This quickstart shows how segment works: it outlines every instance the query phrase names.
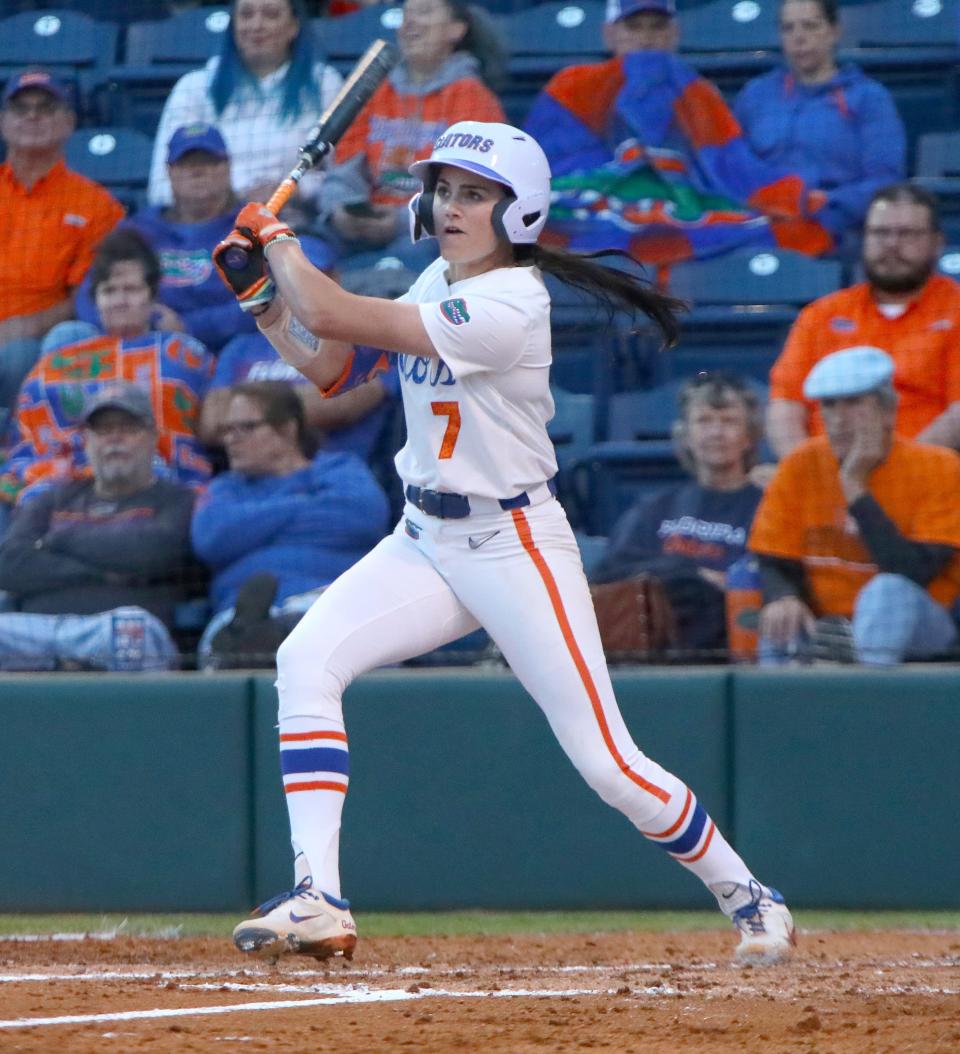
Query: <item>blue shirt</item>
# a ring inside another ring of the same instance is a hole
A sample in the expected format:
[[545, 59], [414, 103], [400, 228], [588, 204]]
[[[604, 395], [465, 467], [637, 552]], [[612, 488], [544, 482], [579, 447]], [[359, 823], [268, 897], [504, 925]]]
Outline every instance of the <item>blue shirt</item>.
[[812, 187], [825, 191], [829, 197], [825, 208], [814, 216], [836, 235], [863, 222], [870, 198], [877, 189], [906, 178], [906, 144], [904, 128], [890, 93], [878, 82], [866, 76], [856, 65], [846, 64], [832, 80], [814, 85], [801, 85], [784, 66], [749, 81], [740, 92], [733, 110], [752, 148], [764, 160], [797, 172]]
[[254, 573], [268, 571], [278, 578], [277, 604], [292, 596], [329, 584], [371, 549], [388, 531], [388, 499], [367, 466], [355, 455], [320, 451], [309, 465], [288, 475], [255, 477], [230, 470], [214, 478], [198, 501], [190, 530], [195, 553], [213, 572], [210, 595], [216, 613], [234, 604], [239, 587]]

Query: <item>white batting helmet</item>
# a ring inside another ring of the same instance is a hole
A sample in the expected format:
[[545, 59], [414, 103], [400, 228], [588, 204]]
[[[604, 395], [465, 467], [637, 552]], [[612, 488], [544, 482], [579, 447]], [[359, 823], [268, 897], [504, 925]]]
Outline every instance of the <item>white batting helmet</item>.
[[448, 165], [476, 173], [504, 185], [511, 191], [511, 195], [495, 206], [492, 220], [499, 236], [514, 244], [530, 244], [536, 241], [546, 222], [550, 199], [550, 167], [543, 150], [533, 138], [521, 130], [507, 124], [461, 121], [450, 126], [436, 141], [430, 158], [413, 163], [408, 170], [423, 181], [423, 191], [412, 198], [409, 205], [411, 216], [411, 237], [416, 243], [421, 237], [435, 236], [433, 217], [433, 194], [438, 166]]

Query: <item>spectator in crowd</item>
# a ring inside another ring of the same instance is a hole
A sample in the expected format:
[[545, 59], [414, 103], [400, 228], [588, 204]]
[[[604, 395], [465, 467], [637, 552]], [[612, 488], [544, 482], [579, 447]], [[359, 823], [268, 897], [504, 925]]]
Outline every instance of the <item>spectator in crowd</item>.
[[896, 437], [894, 431], [897, 396], [893, 384], [894, 360], [882, 350], [861, 346], [833, 352], [816, 363], [804, 382], [805, 396], [818, 403], [826, 431], [795, 448], [780, 464], [760, 504], [748, 545], [759, 556], [764, 600], [760, 622], [760, 662], [782, 662], [813, 644], [813, 655], [880, 665], [941, 654], [955, 642], [957, 634], [949, 609], [960, 593], [960, 457], [953, 451]]
[[98, 669], [103, 670], [162, 670], [176, 667], [179, 655], [170, 634], [175, 604], [186, 597], [190, 562], [189, 532], [193, 495], [187, 486], [155, 476], [154, 458], [157, 436], [150, 395], [130, 383], [114, 383], [100, 390], [82, 411], [83, 437], [92, 477], [59, 482], [15, 511], [10, 527], [0, 546], [0, 587], [11, 596], [18, 610], [0, 613], [0, 670]]
[[[308, 430], [323, 432], [325, 451], [355, 453], [366, 462], [370, 459], [392, 409], [400, 396], [399, 375], [393, 367], [336, 399], [324, 398], [315, 385], [282, 359], [267, 339], [258, 332], [235, 337], [218, 356], [212, 380], [201, 410], [199, 434], [206, 446], [220, 447], [233, 386], [250, 381], [282, 381], [293, 385], [302, 402]], [[305, 252], [310, 257], [310, 250], [304, 245]], [[301, 244], [313, 240], [302, 238]]]
[[0, 479], [0, 504], [21, 499], [52, 482], [88, 472], [81, 427], [84, 404], [109, 380], [129, 380], [150, 391], [158, 432], [158, 470], [191, 485], [207, 480], [211, 467], [195, 430], [214, 361], [199, 342], [181, 333], [162, 333], [149, 329], [161, 272], [158, 259], [137, 231], [125, 227], [112, 232], [100, 245], [91, 268], [94, 297], [106, 334], [63, 346], [44, 354], [23, 382], [12, 425], [13, 443]]
[[0, 166], [0, 400], [0, 434], [23, 379], [40, 354], [40, 338], [51, 326], [74, 315], [74, 292], [90, 265], [98, 242], [123, 217], [123, 209], [104, 187], [66, 168], [63, 151], [77, 120], [66, 86], [45, 70], [28, 70], [9, 78], [3, 93], [0, 114], [0, 133], [6, 146], [6, 159]]
[[603, 39], [615, 57], [603, 62], [571, 66], [555, 74], [534, 102], [525, 127], [544, 146], [553, 174], [553, 197], [547, 231], [551, 242], [581, 251], [619, 247], [644, 263], [665, 264], [692, 257], [706, 258], [743, 245], [791, 248], [813, 255], [828, 251], [834, 242], [818, 216], [827, 197], [788, 168], [764, 161], [754, 153], [718, 90], [675, 54], [679, 37], [674, 0], [609, 0]]
[[[408, 201], [420, 184], [408, 171], [412, 162], [428, 157], [438, 135], [452, 123], [462, 119], [499, 122], [505, 119], [499, 101], [484, 81], [494, 81], [503, 59], [499, 39], [480, 11], [458, 0], [406, 0], [397, 36], [401, 59], [341, 139], [324, 187], [323, 200], [330, 239], [345, 256], [340, 265], [351, 270], [371, 266], [388, 254], [416, 273], [437, 254], [435, 241], [410, 242]], [[376, 295], [378, 290], [354, 289]]]
[[248, 652], [267, 653], [272, 667], [276, 647], [322, 589], [374, 546], [388, 530], [388, 500], [364, 463], [355, 455], [312, 450], [306, 430], [302, 403], [293, 386], [280, 381], [242, 383], [233, 389], [222, 433], [230, 468], [215, 478], [199, 501], [192, 523], [193, 550], [212, 569], [211, 600], [215, 614], [200, 642], [201, 665]]
[[782, 458], [809, 435], [820, 435], [825, 428], [817, 403], [803, 396], [803, 382], [813, 366], [831, 352], [857, 344], [883, 347], [895, 362], [894, 387], [899, 396], [895, 431], [903, 437], [960, 448], [960, 286], [953, 279], [934, 273], [943, 243], [936, 200], [925, 189], [904, 182], [883, 189], [874, 194], [867, 212], [862, 258], [866, 281], [815, 300], [800, 313], [771, 372], [771, 396], [766, 431], [774, 452]]
[[[214, 271], [210, 254], [216, 245], [232, 228], [237, 209], [231, 184], [230, 163], [225, 142], [216, 127], [207, 123], [179, 127], [171, 138], [167, 152], [167, 171], [173, 198], [170, 206], [152, 206], [135, 214], [123, 224], [139, 231], [160, 259], [161, 275], [152, 329], [188, 332], [214, 353], [238, 333], [255, 332], [255, 326], [247, 314], [241, 311]], [[77, 293], [76, 317], [92, 327], [84, 336], [102, 331], [102, 322], [92, 298], [89, 274]]]
[[837, 0], [781, 0], [779, 19], [784, 64], [748, 82], [737, 97], [734, 112], [752, 148], [763, 160], [800, 174], [808, 185], [826, 193], [826, 203], [817, 217], [839, 240], [860, 230], [871, 196], [878, 190], [906, 176], [906, 143], [904, 127], [890, 93], [853, 63], [838, 65], [836, 50], [841, 31]]
[[[169, 205], [173, 197], [166, 169], [168, 145], [176, 128], [197, 123], [216, 124], [228, 146], [234, 187], [240, 199], [266, 201], [281, 179], [285, 177], [319, 114], [329, 105], [343, 81], [338, 72], [317, 57], [309, 21], [301, 0], [233, 0], [229, 32], [224, 32], [220, 54], [210, 59], [204, 68], [184, 74], [174, 86], [164, 107], [158, 126], [148, 189], [150, 205]], [[316, 207], [322, 181], [320, 171], [306, 174], [285, 216], [290, 221], [297, 205], [311, 213]]]
[[605, 583], [628, 578], [644, 571], [663, 581], [677, 622], [678, 646], [689, 653], [714, 651], [725, 648], [725, 574], [730, 565], [745, 554], [747, 534], [763, 492], [748, 479], [762, 433], [762, 414], [756, 394], [738, 375], [719, 371], [699, 374], [685, 382], [678, 395], [680, 414], [674, 426], [674, 440], [680, 461], [693, 478], [650, 497], [642, 498], [624, 513], [614, 526], [605, 554], [590, 576], [593, 583]]

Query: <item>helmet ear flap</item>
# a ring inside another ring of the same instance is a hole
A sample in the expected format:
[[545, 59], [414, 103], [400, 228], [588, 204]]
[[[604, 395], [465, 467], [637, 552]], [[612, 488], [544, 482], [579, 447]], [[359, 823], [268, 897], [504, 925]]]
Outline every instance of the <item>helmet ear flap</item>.
[[416, 213], [418, 221], [426, 234], [434, 237], [436, 233], [433, 216], [434, 191], [424, 191], [418, 197], [416, 207]]
[[415, 243], [422, 238], [435, 236], [435, 231], [433, 219], [433, 203], [434, 195], [432, 191], [422, 191], [411, 198], [408, 204], [411, 240]]
[[505, 216], [509, 208], [515, 203], [516, 199], [512, 194], [509, 194], [495, 204], [491, 213], [491, 221], [495, 235], [501, 240], [511, 241], [505, 223]]

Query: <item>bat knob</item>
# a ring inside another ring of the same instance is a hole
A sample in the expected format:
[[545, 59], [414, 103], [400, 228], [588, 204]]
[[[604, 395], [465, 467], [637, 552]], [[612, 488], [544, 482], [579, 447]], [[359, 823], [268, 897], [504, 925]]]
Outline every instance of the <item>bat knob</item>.
[[248, 252], [242, 248], [237, 246], [233, 246], [226, 251], [223, 256], [223, 262], [226, 267], [232, 270], [242, 270], [248, 263]]

